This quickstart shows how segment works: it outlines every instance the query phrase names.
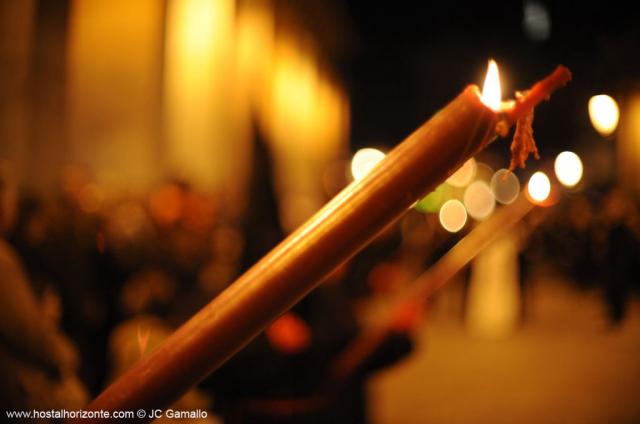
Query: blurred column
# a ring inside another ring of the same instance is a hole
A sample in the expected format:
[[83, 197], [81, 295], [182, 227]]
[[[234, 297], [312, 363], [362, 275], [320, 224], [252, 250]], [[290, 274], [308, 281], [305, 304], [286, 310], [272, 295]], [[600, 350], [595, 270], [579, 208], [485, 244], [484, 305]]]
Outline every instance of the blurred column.
[[305, 42], [304, 34], [290, 34], [277, 40], [272, 67], [269, 90], [261, 109], [273, 147], [276, 166], [276, 185], [280, 202], [280, 214], [283, 227], [287, 232], [293, 230], [322, 206], [327, 199], [322, 178], [327, 165], [341, 155], [345, 147], [348, 128], [348, 105], [345, 96], [320, 67], [313, 50]]
[[256, 201], [250, 198], [249, 192], [256, 189], [249, 187], [250, 175], [256, 172], [254, 145], [251, 141], [252, 138], [263, 138], [264, 134], [259, 125], [259, 102], [266, 94], [270, 67], [273, 56], [273, 49], [275, 34], [274, 3], [270, 0], [250, 0], [248, 1], [238, 1], [237, 6], [234, 33], [234, 53], [235, 57], [234, 68], [235, 81], [232, 106], [234, 142], [228, 147], [233, 166], [232, 173], [229, 177], [233, 184], [225, 188], [228, 201], [225, 208], [230, 215], [237, 216], [243, 214], [247, 207]]
[[63, 161], [67, 152], [66, 136], [65, 93], [66, 76], [65, 71], [65, 61], [69, 4], [68, 0], [38, 0], [36, 4], [33, 31], [33, 52], [29, 85], [29, 140], [25, 178], [26, 184], [33, 191], [47, 195], [57, 186]]
[[618, 181], [621, 186], [629, 192], [635, 194], [637, 198], [640, 198], [640, 91], [637, 90], [625, 98], [621, 108], [621, 121], [617, 139]]
[[234, 23], [234, 0], [168, 0], [164, 92], [166, 143], [165, 153], [173, 174], [186, 180], [202, 190], [218, 192], [229, 190], [238, 184], [235, 178], [238, 169], [247, 158], [243, 148], [246, 144], [245, 137], [238, 133], [238, 111], [240, 98], [235, 90]]
[[27, 163], [28, 125], [28, 110], [29, 66], [31, 58], [33, 24], [34, 18], [34, 1], [30, 0], [20, 1], [0, 0], [0, 61], [2, 65], [0, 69], [0, 160], [4, 159], [10, 162], [15, 173], [20, 182], [24, 181]]
[[263, 97], [268, 94], [269, 72], [273, 59], [273, 54], [275, 39], [275, 12], [273, 2], [269, 0], [251, 0], [239, 2], [237, 11], [236, 32], [237, 71], [238, 79], [241, 83], [239, 89], [252, 103], [251, 107], [258, 106]]
[[88, 168], [101, 182], [111, 188], [139, 191], [144, 189], [157, 178], [161, 170], [159, 130], [161, 103], [162, 60], [165, 2], [158, 0], [72, 0], [71, 7], [68, 65], [69, 131], [73, 161]]
[[486, 247], [472, 262], [472, 270], [467, 301], [467, 326], [474, 335], [487, 338], [499, 338], [507, 336], [515, 330], [519, 320], [521, 307], [519, 290], [518, 244], [516, 232], [511, 230], [498, 238]]

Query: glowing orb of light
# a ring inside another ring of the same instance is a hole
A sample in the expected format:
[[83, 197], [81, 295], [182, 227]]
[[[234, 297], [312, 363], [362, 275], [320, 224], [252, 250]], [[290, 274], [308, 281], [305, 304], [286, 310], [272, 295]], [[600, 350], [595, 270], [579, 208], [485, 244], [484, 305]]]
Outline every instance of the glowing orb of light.
[[549, 196], [551, 188], [550, 181], [546, 174], [540, 171], [533, 174], [529, 180], [527, 188], [529, 195], [534, 201], [539, 202], [543, 202]]
[[459, 200], [453, 199], [444, 203], [439, 212], [439, 220], [444, 229], [451, 233], [455, 233], [461, 230], [465, 226], [467, 219], [467, 212], [463, 204]]
[[505, 205], [510, 204], [516, 200], [520, 191], [520, 184], [516, 175], [504, 168], [495, 172], [490, 181], [490, 186], [496, 200], [500, 203]]
[[489, 183], [494, 173], [493, 168], [487, 164], [483, 162], [477, 162], [476, 168], [475, 180], [483, 181]]
[[569, 151], [564, 151], [557, 156], [555, 160], [554, 167], [555, 173], [560, 183], [567, 187], [574, 187], [581, 180], [583, 173], [583, 167], [582, 162], [578, 155]]
[[474, 158], [470, 158], [454, 173], [445, 181], [450, 185], [456, 187], [465, 187], [472, 181], [475, 176], [477, 167], [476, 162]]
[[495, 207], [495, 198], [488, 184], [483, 181], [474, 181], [465, 190], [463, 198], [464, 205], [469, 215], [473, 218], [478, 220], [482, 220], [488, 217], [493, 211]]
[[486, 106], [495, 111], [501, 111], [501, 98], [502, 98], [498, 66], [494, 60], [490, 60], [488, 64], [488, 68], [483, 87], [481, 100]]
[[619, 117], [619, 108], [616, 101], [610, 96], [602, 94], [591, 97], [588, 104], [589, 117], [594, 128], [603, 136], [607, 136], [613, 133], [618, 125]]
[[375, 148], [363, 148], [356, 152], [351, 162], [351, 172], [354, 180], [359, 180], [363, 178], [385, 157], [385, 153]]
[[548, 39], [551, 34], [551, 21], [549, 13], [544, 4], [537, 1], [531, 0], [524, 3], [524, 12], [523, 25], [526, 35], [531, 39], [535, 41], [543, 41]]

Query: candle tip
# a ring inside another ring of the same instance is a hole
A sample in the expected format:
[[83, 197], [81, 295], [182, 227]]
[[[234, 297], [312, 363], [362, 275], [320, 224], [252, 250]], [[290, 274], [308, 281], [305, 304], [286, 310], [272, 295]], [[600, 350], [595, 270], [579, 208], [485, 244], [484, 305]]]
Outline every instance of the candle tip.
[[492, 58], [488, 63], [488, 68], [483, 87], [481, 99], [486, 106], [495, 111], [501, 110], [501, 99], [502, 95], [501, 90], [499, 72], [497, 64]]

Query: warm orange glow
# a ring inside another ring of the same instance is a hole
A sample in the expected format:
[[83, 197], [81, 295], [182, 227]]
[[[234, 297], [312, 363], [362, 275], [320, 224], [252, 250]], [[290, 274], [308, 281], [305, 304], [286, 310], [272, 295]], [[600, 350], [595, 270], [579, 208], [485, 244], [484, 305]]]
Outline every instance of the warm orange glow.
[[521, 312], [521, 294], [519, 290], [519, 271], [518, 266], [519, 236], [518, 232], [513, 230], [503, 233], [482, 250], [472, 263], [467, 300], [466, 320], [468, 328], [473, 336], [497, 340], [507, 336], [517, 329]]
[[250, 95], [254, 98], [264, 95], [265, 86], [267, 82], [269, 68], [273, 59], [274, 40], [275, 36], [274, 19], [272, 11], [261, 2], [249, 2], [241, 5], [237, 13], [236, 30], [236, 41], [238, 72], [239, 79], [246, 85]]
[[166, 151], [171, 172], [185, 179], [197, 187], [208, 190], [222, 185], [229, 173], [230, 158], [238, 160], [232, 149], [232, 143], [223, 143], [232, 131], [234, 98], [230, 63], [233, 57], [235, 1], [231, 0], [169, 0], [167, 4], [164, 81], [164, 123], [167, 140]]
[[[61, 60], [65, 58], [65, 102], [68, 106], [65, 112], [65, 142], [68, 150], [63, 154], [52, 138], [42, 145], [53, 147], [42, 152], [43, 163], [37, 166], [39, 176], [55, 175], [53, 168], [68, 161], [81, 164], [97, 183], [106, 190], [125, 190], [133, 194], [144, 192], [158, 176], [159, 169], [156, 156], [157, 138], [157, 104], [161, 101], [158, 86], [161, 70], [158, 62], [162, 55], [162, 41], [164, 4], [155, 0], [93, 0], [70, 2], [67, 44]], [[51, 137], [52, 124], [44, 124], [43, 131]], [[95, 205], [87, 204], [88, 209], [95, 212]], [[98, 121], [103, 123], [99, 130], [95, 129]], [[19, 5], [25, 2], [12, 2]]]
[[174, 184], [168, 184], [152, 194], [149, 201], [149, 208], [152, 216], [156, 222], [162, 225], [170, 225], [176, 222], [180, 217], [183, 211], [183, 194], [180, 188]]
[[293, 230], [321, 206], [324, 200], [322, 190], [317, 184], [317, 175], [321, 175], [327, 164], [337, 156], [347, 138], [348, 118], [348, 103], [342, 90], [322, 71], [316, 52], [306, 43], [301, 42], [302, 36], [297, 36], [295, 32], [286, 32], [275, 36], [273, 55], [264, 95], [259, 98], [260, 114], [268, 140], [273, 146], [274, 162], [281, 164], [276, 167], [276, 188], [283, 203], [292, 206], [282, 208], [282, 224], [288, 230]]
[[499, 111], [501, 108], [501, 101], [502, 97], [498, 67], [494, 60], [490, 60], [488, 64], [488, 68], [482, 92], [481, 100], [485, 105], [495, 111]]
[[143, 356], [147, 348], [150, 334], [150, 327], [143, 331], [140, 325], [139, 324], [137, 331], [137, 339], [139, 351], [140, 356]]
[[86, 213], [92, 214], [98, 212], [104, 201], [104, 193], [98, 185], [94, 183], [89, 183], [84, 186], [78, 194], [78, 200], [80, 208]]
[[302, 319], [292, 312], [288, 312], [280, 317], [265, 330], [269, 342], [277, 351], [288, 354], [294, 354], [301, 353], [309, 347], [311, 335], [309, 327]]
[[[276, 117], [277, 142], [290, 142], [291, 133], [301, 134], [310, 128], [314, 115], [319, 76], [315, 57], [308, 51], [297, 45], [294, 41], [285, 39], [280, 41], [276, 51], [276, 55], [272, 71], [272, 88], [273, 102], [271, 106]], [[296, 140], [297, 142], [310, 141], [305, 136], [305, 140]]]

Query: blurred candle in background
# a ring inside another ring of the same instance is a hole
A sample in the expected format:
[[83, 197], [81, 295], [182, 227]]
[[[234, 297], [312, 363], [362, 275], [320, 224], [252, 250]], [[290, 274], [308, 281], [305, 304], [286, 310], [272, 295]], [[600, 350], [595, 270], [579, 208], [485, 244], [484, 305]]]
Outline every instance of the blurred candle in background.
[[640, 198], [640, 91], [634, 91], [629, 94], [624, 103], [624, 111], [616, 140], [618, 181], [621, 187]]

